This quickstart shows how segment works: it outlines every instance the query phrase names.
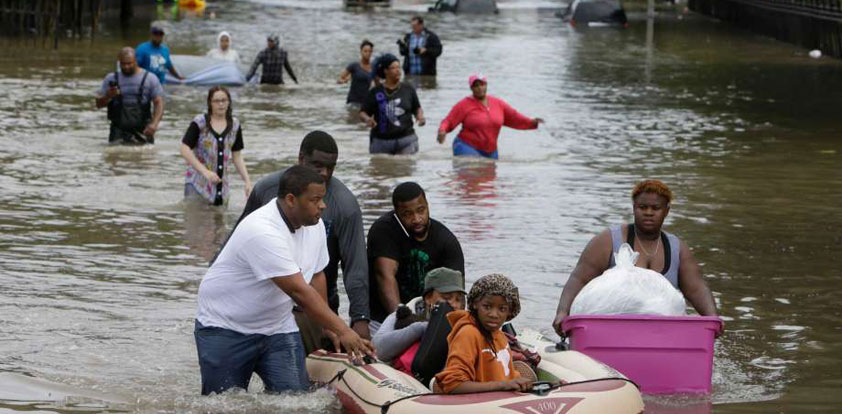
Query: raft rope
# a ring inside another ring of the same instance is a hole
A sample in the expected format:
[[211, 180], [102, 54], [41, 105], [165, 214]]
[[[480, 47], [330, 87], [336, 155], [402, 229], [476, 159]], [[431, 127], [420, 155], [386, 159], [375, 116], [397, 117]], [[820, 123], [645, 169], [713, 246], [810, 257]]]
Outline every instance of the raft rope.
[[567, 386], [584, 384], [603, 381], [615, 380], [624, 381], [629, 383], [633, 385], [639, 390], [640, 388], [638, 384], [631, 380], [627, 378], [615, 377], [609, 377], [607, 378], [601, 378], [586, 380], [579, 381], [566, 383], [561, 383], [555, 384], [551, 386], [546, 390], [542, 390], [538, 395], [544, 395], [557, 389], [562, 388]]
[[[381, 409], [381, 414], [387, 414], [390, 408], [397, 403], [409, 399], [422, 396], [433, 395], [437, 394], [432, 392], [408, 395], [392, 401], [388, 401], [383, 404], [378, 404], [367, 400], [358, 394], [350, 385], [344, 377], [347, 369], [339, 370], [336, 375], [324, 384], [325, 387], [340, 379], [355, 397], [362, 402]], [[639, 389], [638, 384], [627, 378], [612, 377], [608, 378], [602, 378], [586, 380], [574, 382], [553, 384], [548, 388], [529, 392], [538, 395], [543, 396], [555, 390], [568, 386], [584, 384], [605, 381], [618, 380], [630, 383]], [[488, 392], [500, 392], [498, 391], [485, 391]]]
[[362, 402], [372, 406], [381, 408], [381, 414], [387, 414], [392, 405], [403, 400], [416, 397], [436, 394], [432, 392], [415, 394], [402, 397], [393, 401], [388, 401], [384, 404], [378, 404], [367, 400], [358, 394], [350, 385], [344, 377], [347, 369], [342, 369], [333, 378], [324, 384], [325, 387], [337, 380], [341, 380], [346, 386], [351, 393], [353, 393], [356, 398]]

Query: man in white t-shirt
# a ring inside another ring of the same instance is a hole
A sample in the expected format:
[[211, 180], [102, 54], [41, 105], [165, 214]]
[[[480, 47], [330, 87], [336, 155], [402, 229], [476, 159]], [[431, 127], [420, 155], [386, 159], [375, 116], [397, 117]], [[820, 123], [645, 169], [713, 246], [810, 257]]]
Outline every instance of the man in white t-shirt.
[[302, 391], [308, 388], [304, 349], [292, 310], [295, 303], [337, 339], [353, 358], [374, 354], [371, 344], [360, 337], [329, 308], [326, 299], [326, 282], [323, 270], [329, 263], [325, 229], [320, 217], [325, 205], [322, 200], [326, 191], [323, 178], [311, 168], [294, 165], [281, 176], [277, 198], [249, 215], [238, 226], [203, 279], [199, 288], [195, 335], [202, 380], [202, 394], [218, 393], [234, 387], [247, 389], [253, 372], [260, 376], [269, 392]]

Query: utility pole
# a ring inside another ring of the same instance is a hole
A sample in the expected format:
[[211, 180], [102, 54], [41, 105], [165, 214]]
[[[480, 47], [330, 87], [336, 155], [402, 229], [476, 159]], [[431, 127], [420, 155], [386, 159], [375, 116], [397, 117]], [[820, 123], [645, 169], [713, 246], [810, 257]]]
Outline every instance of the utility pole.
[[645, 74], [645, 80], [647, 83], [651, 83], [652, 71], [652, 64], [654, 44], [654, 19], [655, 15], [654, 0], [648, 0], [647, 15], [646, 41]]

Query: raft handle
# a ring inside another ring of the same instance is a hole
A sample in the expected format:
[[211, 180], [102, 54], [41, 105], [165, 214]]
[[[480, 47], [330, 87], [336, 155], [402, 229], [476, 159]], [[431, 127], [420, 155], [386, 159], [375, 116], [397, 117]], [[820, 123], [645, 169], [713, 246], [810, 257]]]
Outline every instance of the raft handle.
[[569, 348], [566, 335], [562, 334], [560, 336], [560, 340], [555, 345], [555, 349], [558, 351], [567, 351]]
[[537, 381], [533, 383], [530, 392], [536, 395], [541, 396], [546, 396], [549, 392], [553, 390], [554, 383], [549, 381]]

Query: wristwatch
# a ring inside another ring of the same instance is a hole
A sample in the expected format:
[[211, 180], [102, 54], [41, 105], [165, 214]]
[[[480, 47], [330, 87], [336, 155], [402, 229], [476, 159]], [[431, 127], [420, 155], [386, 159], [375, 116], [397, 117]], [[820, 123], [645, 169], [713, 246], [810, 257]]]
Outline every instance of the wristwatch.
[[350, 326], [352, 326], [357, 322], [362, 321], [369, 322], [370, 320], [371, 319], [363, 315], [361, 315], [359, 316], [352, 317], [351, 321]]

